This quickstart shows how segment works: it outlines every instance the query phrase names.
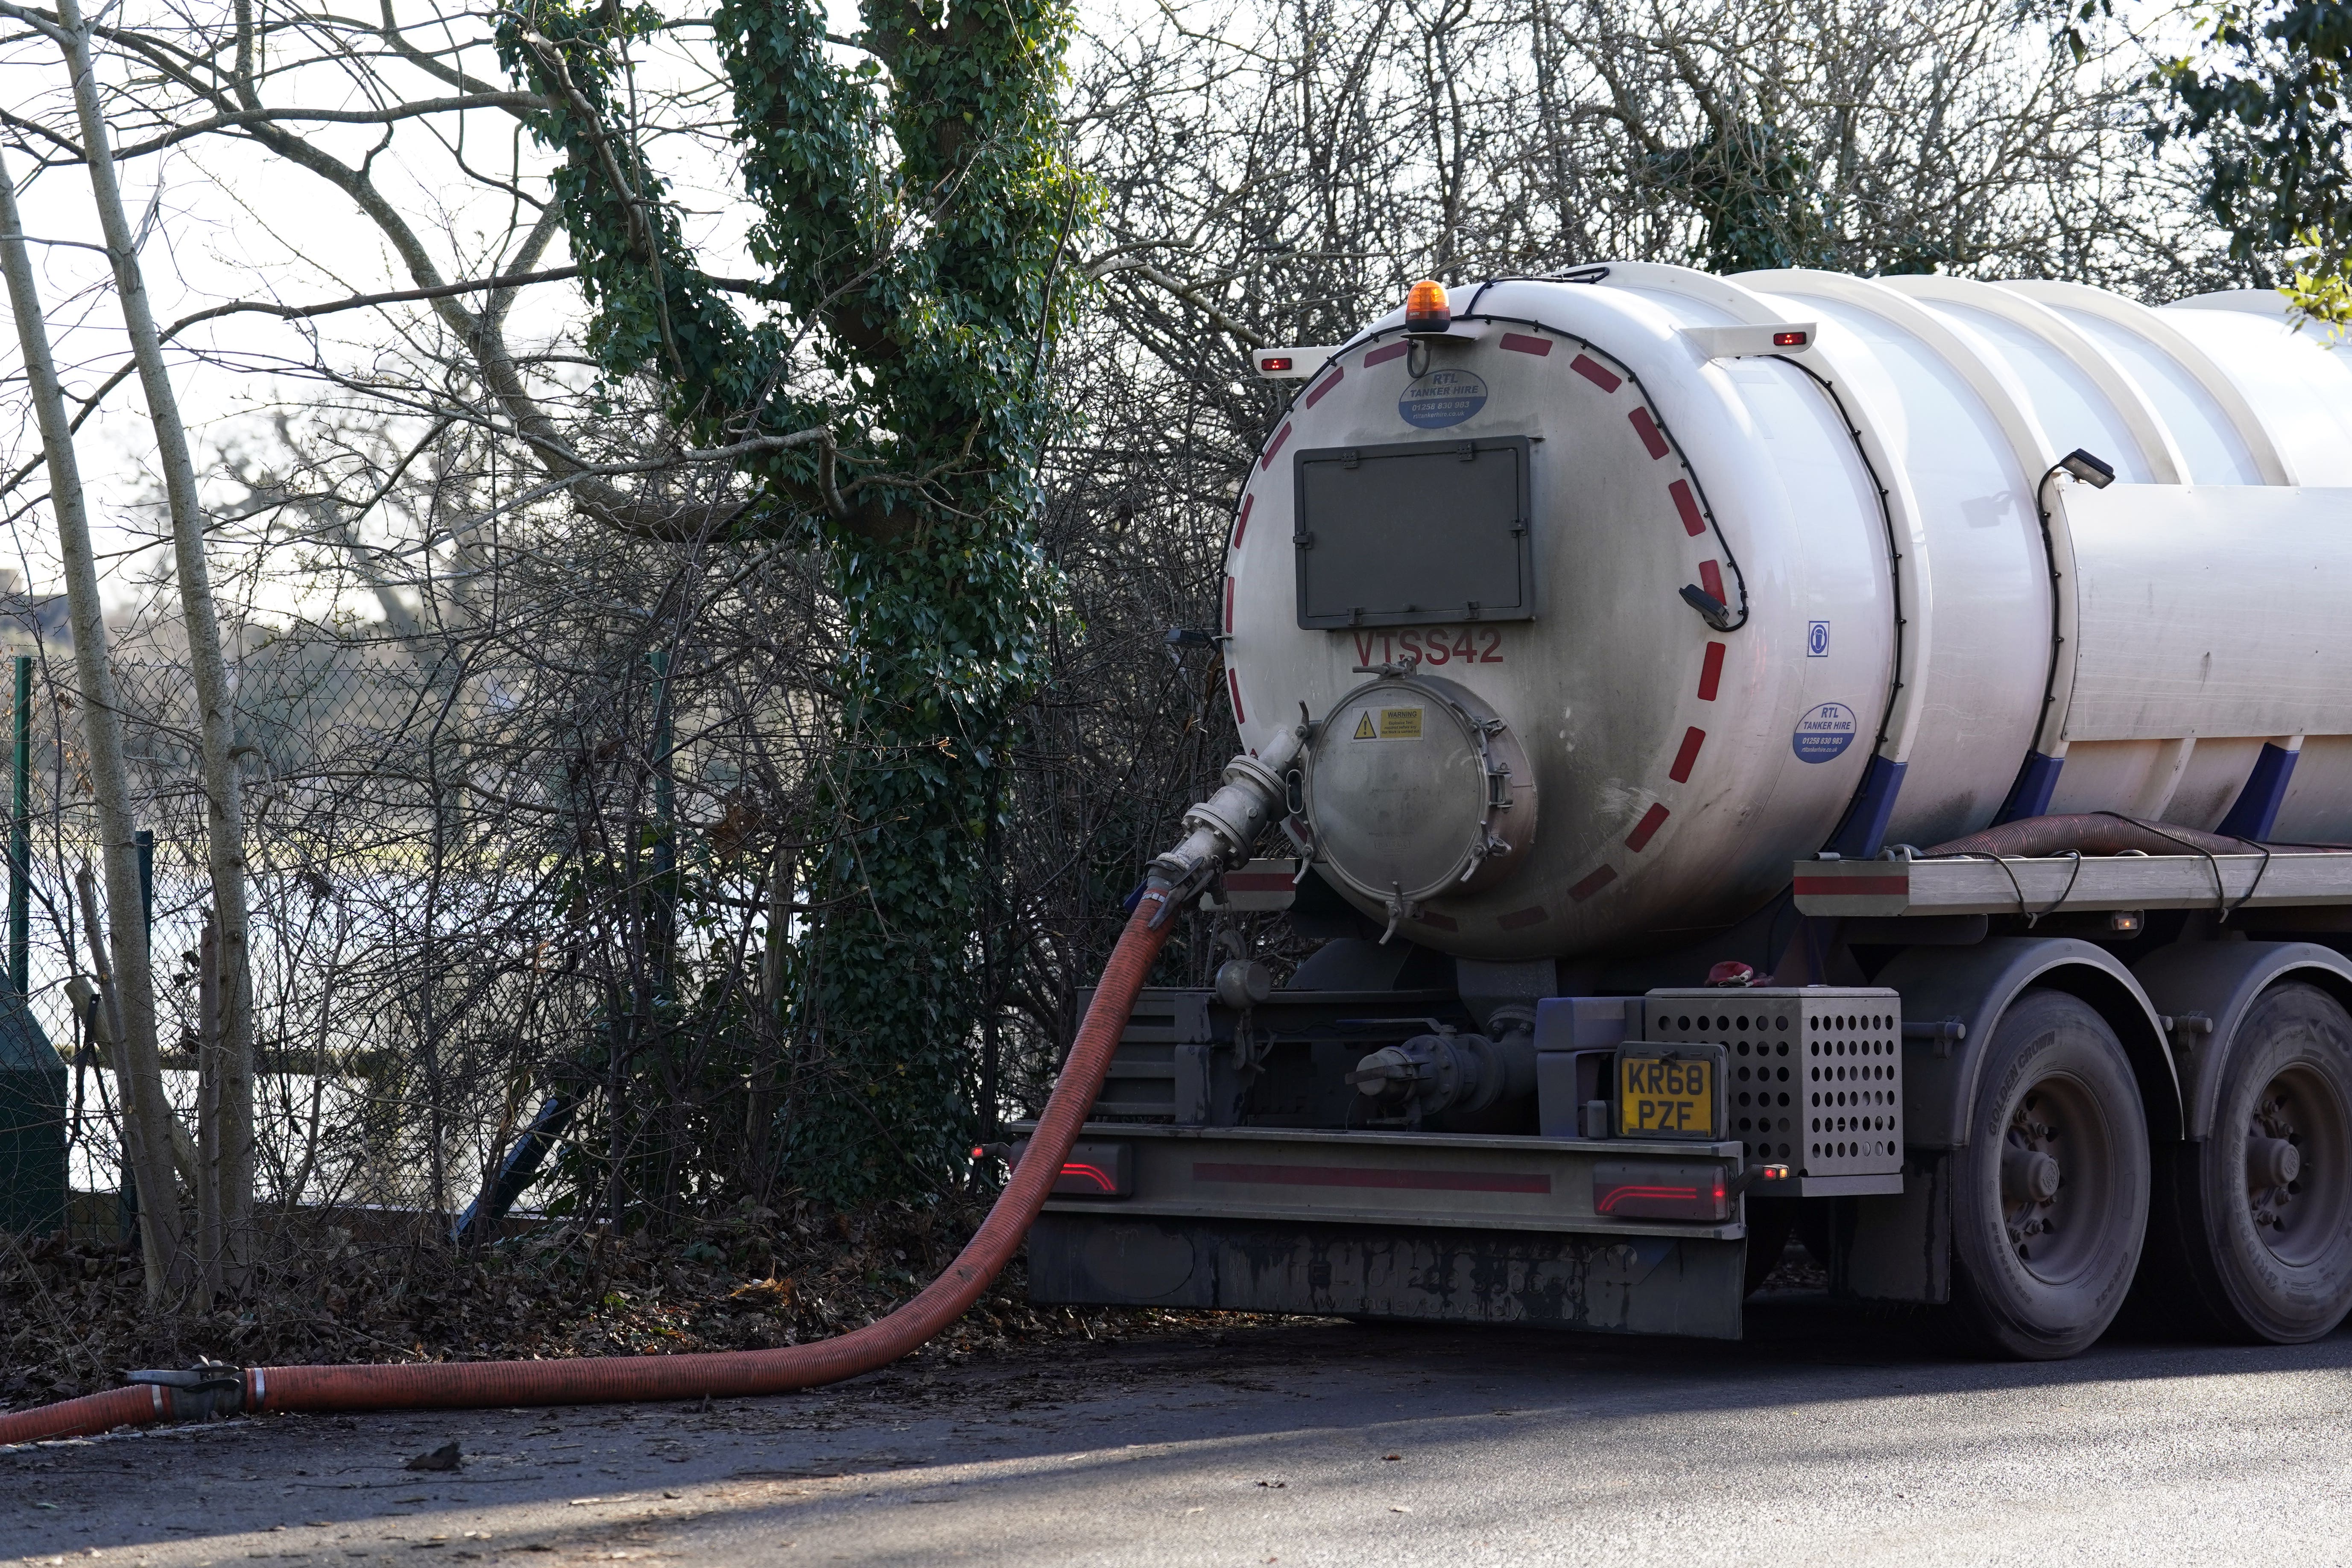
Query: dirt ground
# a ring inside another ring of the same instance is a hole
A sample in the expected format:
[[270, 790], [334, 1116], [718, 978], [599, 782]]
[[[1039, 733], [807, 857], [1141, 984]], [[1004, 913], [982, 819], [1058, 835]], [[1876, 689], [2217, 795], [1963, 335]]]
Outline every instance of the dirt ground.
[[[718, 1568], [782, 1563], [1093, 1565], [1655, 1564], [1698, 1568], [1825, 1555], [1876, 1564], [2341, 1561], [2352, 1524], [2352, 1331], [2305, 1347], [2213, 1347], [2114, 1337], [2075, 1362], [1997, 1365], [1943, 1357], [1815, 1290], [1785, 1289], [1755, 1299], [1742, 1343], [1628, 1339], [1552, 1331], [1261, 1320], [1233, 1328], [1021, 1344], [947, 1363], [913, 1363], [805, 1395], [679, 1405], [257, 1418], [0, 1451], [0, 1562], [224, 1568], [263, 1561], [386, 1568], [444, 1557], [525, 1568], [641, 1560]], [[405, 1468], [453, 1441], [463, 1458], [451, 1471]]]

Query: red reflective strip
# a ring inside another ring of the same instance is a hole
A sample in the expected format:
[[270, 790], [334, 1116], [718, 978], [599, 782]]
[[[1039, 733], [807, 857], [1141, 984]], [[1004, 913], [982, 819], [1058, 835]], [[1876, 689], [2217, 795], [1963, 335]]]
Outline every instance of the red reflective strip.
[[1236, 521], [1229, 549], [1237, 551], [1242, 545], [1250, 514], [1255, 503], [1255, 492], [1244, 495]]
[[1343, 369], [1334, 364], [1329, 375], [1317, 384], [1304, 397], [1304, 406], [1310, 409], [1343, 379]]
[[1108, 1174], [1095, 1165], [1072, 1162], [1065, 1163], [1061, 1172], [1061, 1177], [1075, 1177], [1094, 1182], [1103, 1192], [1115, 1192], [1117, 1184]]
[[1678, 479], [1670, 484], [1669, 490], [1687, 533], [1695, 537], [1706, 531], [1706, 523], [1687, 481], [1684, 479]]
[[1687, 729], [1668, 776], [1673, 782], [1684, 783], [1688, 781], [1705, 738], [1705, 731], [1694, 727]]
[[1553, 347], [1551, 340], [1517, 333], [1506, 332], [1500, 340], [1500, 347], [1505, 350], [1542, 357], [1548, 356]]
[[1794, 891], [1800, 895], [1820, 896], [1828, 895], [1909, 896], [1908, 873], [1890, 876], [1799, 876], [1794, 879]]
[[1261, 458], [1261, 470], [1269, 468], [1274, 458], [1286, 442], [1292, 427], [1286, 422], [1277, 432]]
[[1506, 931], [1518, 930], [1543, 923], [1548, 918], [1548, 912], [1542, 905], [1535, 905], [1497, 917], [1497, 927]]
[[1286, 891], [1293, 889], [1296, 884], [1291, 874], [1284, 872], [1260, 873], [1236, 872], [1226, 873], [1223, 880], [1226, 891]]
[[1413, 1190], [1550, 1194], [1553, 1182], [1549, 1174], [1465, 1171], [1196, 1162], [1192, 1167], [1195, 1182]]
[[1229, 667], [1227, 672], [1233, 708], [1237, 726], [1245, 722], [1238, 680], [1237, 671]]
[[1662, 431], [1646, 407], [1636, 407], [1628, 417], [1639, 435], [1649, 455], [1654, 460], [1664, 458], [1669, 450], [1668, 444]]
[[1709, 642], [1704, 656], [1702, 670], [1697, 689], [1697, 695], [1700, 700], [1710, 701], [1717, 700], [1727, 646], [1718, 642]]
[[1668, 818], [1670, 812], [1663, 804], [1653, 804], [1625, 840], [1627, 848], [1637, 853], [1642, 850]]
[[1451, 917], [1433, 911], [1424, 910], [1417, 919], [1419, 922], [1442, 931], [1454, 931], [1458, 930], [1458, 923]]
[[1604, 865], [1570, 889], [1570, 896], [1572, 901], [1582, 902], [1615, 879], [1616, 874], [1612, 867]]
[[1365, 367], [1369, 368], [1405, 355], [1409, 351], [1410, 343], [1399, 342], [1372, 351], [1366, 354], [1363, 363]]
[[1699, 570], [1702, 588], [1720, 603], [1728, 604], [1718, 563], [1712, 559], [1702, 562]]
[[1696, 1205], [1700, 1194], [1696, 1187], [1672, 1187], [1661, 1185], [1636, 1185], [1629, 1184], [1611, 1188], [1596, 1205], [1596, 1212], [1602, 1214], [1612, 1213], [1622, 1203], [1628, 1200], [1643, 1198], [1686, 1202]]
[[1230, 635], [1234, 629], [1234, 589], [1235, 579], [1229, 575], [1224, 578], [1223, 606], [1223, 630]]
[[1622, 384], [1622, 379], [1587, 356], [1580, 353], [1571, 363], [1571, 368], [1604, 391], [1613, 393]]

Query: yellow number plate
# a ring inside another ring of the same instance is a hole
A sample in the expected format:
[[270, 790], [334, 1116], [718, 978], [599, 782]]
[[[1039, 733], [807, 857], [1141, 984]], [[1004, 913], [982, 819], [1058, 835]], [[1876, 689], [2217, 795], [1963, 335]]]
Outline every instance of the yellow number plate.
[[1672, 1059], [1643, 1057], [1620, 1058], [1619, 1136], [1659, 1135], [1706, 1138], [1715, 1134], [1714, 1063], [1706, 1059]]

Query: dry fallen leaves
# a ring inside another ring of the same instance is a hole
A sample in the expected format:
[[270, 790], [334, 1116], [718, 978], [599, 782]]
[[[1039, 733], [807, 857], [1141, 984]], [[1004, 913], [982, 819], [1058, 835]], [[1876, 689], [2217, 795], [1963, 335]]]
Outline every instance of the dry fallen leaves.
[[[115, 1386], [120, 1367], [185, 1365], [205, 1355], [236, 1364], [521, 1359], [768, 1348], [829, 1337], [863, 1325], [905, 1300], [950, 1262], [984, 1213], [983, 1198], [928, 1206], [893, 1205], [856, 1215], [746, 1205], [656, 1237], [555, 1221], [468, 1253], [450, 1250], [433, 1218], [373, 1211], [303, 1211], [277, 1217], [247, 1294], [211, 1311], [146, 1310], [136, 1253], [116, 1243], [53, 1236], [21, 1245], [0, 1238], [0, 1408], [37, 1404]], [[1235, 1317], [1150, 1310], [1087, 1311], [1030, 1306], [1018, 1259], [960, 1322], [920, 1353], [946, 1361], [1068, 1338], [1102, 1342], [1188, 1328], [1236, 1326]]]

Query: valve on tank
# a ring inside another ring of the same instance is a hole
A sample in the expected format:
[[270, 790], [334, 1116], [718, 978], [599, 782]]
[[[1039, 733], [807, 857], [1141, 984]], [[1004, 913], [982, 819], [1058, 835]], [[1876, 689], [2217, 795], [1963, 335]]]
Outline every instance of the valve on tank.
[[1462, 1034], [1435, 1019], [1427, 1020], [1433, 1030], [1366, 1055], [1346, 1079], [1392, 1114], [1402, 1114], [1410, 1125], [1418, 1125], [1423, 1118], [1446, 1112], [1475, 1112], [1532, 1093], [1535, 1087], [1534, 1016], [1531, 1011], [1515, 1006], [1497, 1009], [1488, 1025], [1491, 1035]]

